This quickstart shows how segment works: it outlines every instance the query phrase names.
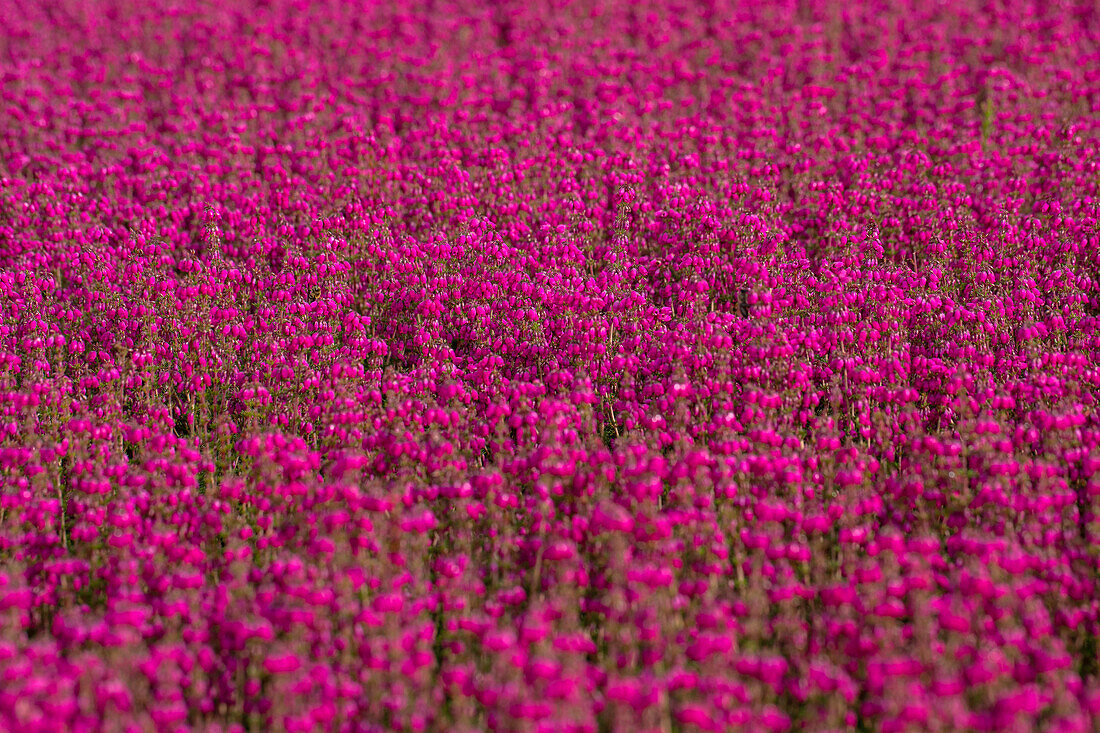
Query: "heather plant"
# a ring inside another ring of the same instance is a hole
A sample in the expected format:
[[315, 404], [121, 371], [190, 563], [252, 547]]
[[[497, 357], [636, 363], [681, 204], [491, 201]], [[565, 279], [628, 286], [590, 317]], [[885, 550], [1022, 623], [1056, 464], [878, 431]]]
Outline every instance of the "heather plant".
[[93, 3], [0, 4], [0, 626], [0, 728], [30, 730], [975, 731], [1096, 730], [1100, 719], [1100, 439], [1097, 10], [1088, 3], [776, 3], [436, 2]]

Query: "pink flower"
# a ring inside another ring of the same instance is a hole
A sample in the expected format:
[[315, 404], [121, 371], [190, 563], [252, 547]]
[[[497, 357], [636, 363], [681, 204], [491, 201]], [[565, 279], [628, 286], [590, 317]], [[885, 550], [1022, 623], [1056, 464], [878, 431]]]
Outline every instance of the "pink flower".
[[279, 655], [270, 656], [265, 659], [263, 665], [265, 670], [270, 674], [287, 674], [297, 671], [301, 666], [301, 660], [295, 655], [291, 653], [287, 653]]

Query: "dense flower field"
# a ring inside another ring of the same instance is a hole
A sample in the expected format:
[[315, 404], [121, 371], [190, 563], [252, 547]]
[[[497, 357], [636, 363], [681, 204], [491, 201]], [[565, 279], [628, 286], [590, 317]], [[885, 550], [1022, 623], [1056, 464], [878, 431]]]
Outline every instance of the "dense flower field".
[[1100, 12], [1094, 2], [736, 2], [709, 0], [455, 2], [0, 0], [0, 730], [473, 731], [1100, 730], [1100, 239]]

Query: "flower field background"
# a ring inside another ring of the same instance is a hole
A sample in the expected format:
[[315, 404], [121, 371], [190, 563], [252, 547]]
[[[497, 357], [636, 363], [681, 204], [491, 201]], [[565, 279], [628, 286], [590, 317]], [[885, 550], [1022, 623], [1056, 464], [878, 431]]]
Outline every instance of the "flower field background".
[[1100, 731], [1100, 253], [1100, 10], [1091, 2], [500, 2], [0, 1], [0, 730], [471, 731]]

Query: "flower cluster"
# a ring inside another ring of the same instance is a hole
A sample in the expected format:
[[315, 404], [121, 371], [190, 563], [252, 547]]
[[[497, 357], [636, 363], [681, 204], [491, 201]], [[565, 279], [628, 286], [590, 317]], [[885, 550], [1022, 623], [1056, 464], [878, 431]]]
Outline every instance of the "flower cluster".
[[1097, 9], [1089, 2], [730, 3], [523, 0], [341, 3], [336, 0], [0, 2], [0, 721], [0, 728], [25, 730], [644, 731], [1093, 731], [1100, 716], [1100, 45]]

